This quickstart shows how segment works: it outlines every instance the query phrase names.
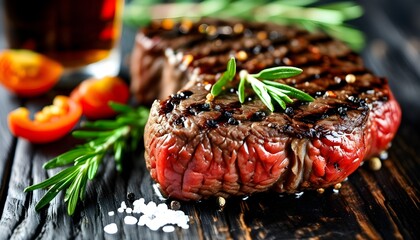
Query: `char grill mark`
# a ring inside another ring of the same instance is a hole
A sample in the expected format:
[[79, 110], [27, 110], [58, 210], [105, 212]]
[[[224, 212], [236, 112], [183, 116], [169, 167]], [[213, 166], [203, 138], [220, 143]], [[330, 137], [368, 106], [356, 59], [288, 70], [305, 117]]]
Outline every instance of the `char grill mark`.
[[[227, 35], [227, 40], [222, 41], [221, 39], [209, 42], [209, 38], [205, 34], [198, 32], [193, 32], [187, 35], [179, 33], [174, 34], [172, 30], [165, 32], [168, 34], [163, 34], [159, 32], [162, 39], [172, 40], [166, 46], [167, 47], [178, 49], [179, 51], [193, 56], [194, 60], [192, 67], [200, 67], [202, 73], [217, 73], [224, 69], [226, 61], [233, 55], [239, 51], [245, 51], [248, 57], [246, 65], [242, 66], [242, 62], [238, 61], [238, 67], [242, 67], [252, 72], [277, 65], [292, 65], [297, 67], [301, 67], [319, 62], [313, 53], [319, 49], [333, 48], [337, 43], [331, 38], [323, 34], [314, 35], [307, 32], [296, 29], [291, 30], [288, 34], [272, 39], [266, 37], [263, 39], [258, 39], [258, 33], [268, 31], [275, 32], [283, 29], [260, 29], [251, 26], [248, 30], [251, 34], [244, 33]], [[346, 56], [346, 52], [341, 52], [338, 56]], [[288, 52], [283, 52], [278, 49], [288, 49]], [[151, 34], [149, 32], [149, 37], [153, 37], [157, 33]], [[197, 23], [192, 29], [198, 28]], [[176, 35], [176, 41], [173, 40]], [[190, 49], [191, 45], [195, 47]], [[327, 46], [332, 44], [334, 46]]]
[[[146, 51], [139, 41], [140, 56], [162, 57], [166, 48], [172, 48], [175, 55], [185, 57], [174, 65], [167, 59], [162, 76], [166, 76], [166, 82], [187, 82], [182, 90], [167, 97], [161, 96], [162, 101], [154, 101], [145, 131], [145, 153], [147, 166], [150, 170], [152, 178], [159, 182], [164, 192], [170, 196], [185, 200], [196, 200], [213, 196], [243, 195], [273, 189], [280, 192], [293, 192], [309, 189], [325, 188], [341, 182], [360, 165], [364, 158], [377, 154], [388, 146], [398, 127], [401, 115], [400, 109], [388, 87], [386, 79], [377, 77], [364, 67], [362, 59], [343, 44], [323, 34], [307, 32], [296, 28], [265, 24], [243, 23], [243, 31], [230, 35], [208, 35], [198, 30], [201, 24], [218, 27], [233, 26], [239, 22], [204, 20], [195, 24], [188, 33], [151, 27], [143, 30], [142, 36], [155, 40], [157, 44]], [[303, 73], [295, 77], [278, 81], [303, 90], [316, 98], [312, 103], [296, 101], [284, 110], [278, 108], [272, 114], [250, 90], [244, 104], [239, 104], [235, 89], [239, 79], [235, 79], [227, 89], [210, 104], [206, 102], [206, 96], [220, 73], [225, 71], [226, 63], [232, 54], [237, 57], [237, 71], [245, 69], [253, 73], [267, 67], [282, 65], [291, 65], [303, 68]], [[134, 81], [160, 80], [160, 78], [143, 78], [133, 75]], [[184, 60], [189, 59], [186, 66], [182, 66]], [[182, 75], [172, 73], [182, 71]]]

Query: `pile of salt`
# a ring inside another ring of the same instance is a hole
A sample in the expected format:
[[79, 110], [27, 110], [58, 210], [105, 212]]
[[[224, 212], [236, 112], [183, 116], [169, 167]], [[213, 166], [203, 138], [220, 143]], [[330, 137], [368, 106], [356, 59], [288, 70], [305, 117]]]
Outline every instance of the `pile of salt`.
[[[120, 213], [133, 214], [140, 214], [139, 220], [135, 216], [129, 215], [125, 216], [124, 223], [128, 225], [132, 225], [136, 224], [140, 226], [147, 226], [150, 230], [156, 231], [162, 228], [162, 231], [167, 232], [171, 232], [175, 231], [175, 225], [184, 229], [188, 229], [189, 216], [184, 213], [183, 211], [170, 209], [168, 207], [165, 203], [161, 203], [157, 205], [156, 203], [152, 201], [146, 204], [144, 198], [140, 198], [133, 202], [133, 208], [127, 207], [127, 204], [123, 201], [120, 207], [116, 210]], [[104, 227], [104, 231], [110, 234], [115, 234], [118, 230], [117, 226], [114, 222]], [[108, 215], [113, 217], [113, 213], [109, 212]]]

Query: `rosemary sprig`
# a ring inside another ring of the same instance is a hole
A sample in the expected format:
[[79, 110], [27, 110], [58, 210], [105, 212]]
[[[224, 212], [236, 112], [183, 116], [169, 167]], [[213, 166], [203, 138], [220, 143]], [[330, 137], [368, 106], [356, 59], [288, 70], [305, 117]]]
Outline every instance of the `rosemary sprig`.
[[143, 130], [147, 120], [149, 112], [148, 108], [140, 107], [135, 109], [128, 106], [115, 103], [110, 103], [111, 107], [120, 114], [113, 120], [100, 120], [93, 122], [87, 122], [84, 126], [92, 130], [79, 130], [73, 132], [73, 136], [77, 138], [86, 139], [86, 143], [75, 148], [52, 159], [42, 166], [46, 169], [51, 169], [67, 165], [72, 163], [74, 164], [42, 182], [28, 187], [24, 191], [26, 192], [38, 189], [49, 189], [40, 200], [35, 207], [37, 211], [47, 205], [51, 200], [55, 198], [60, 191], [65, 190], [65, 196], [64, 201], [68, 203], [67, 210], [69, 216], [73, 214], [79, 200], [84, 200], [87, 182], [95, 177], [98, 169], [104, 158], [108, 152], [113, 151], [117, 170], [122, 171], [122, 154], [126, 150], [129, 140], [131, 140], [131, 148], [137, 147], [138, 142], [143, 135]]
[[[279, 83], [273, 80], [288, 78], [298, 75], [303, 71], [301, 69], [294, 67], [279, 66], [262, 70], [258, 73], [254, 74], [250, 74], [245, 70], [241, 70], [239, 74], [240, 79], [237, 92], [240, 103], [244, 103], [245, 99], [245, 88], [248, 83], [255, 93], [268, 108], [273, 112], [275, 108], [273, 102], [274, 101], [283, 109], [285, 109], [287, 104], [293, 103], [293, 98], [304, 101], [313, 101], [314, 99], [306, 93], [302, 91], [285, 84]], [[221, 78], [213, 85], [211, 91], [212, 99], [221, 93], [227, 83], [233, 79], [234, 75], [229, 75], [230, 78], [224, 77], [224, 73]], [[227, 69], [231, 68], [236, 66], [234, 58], [230, 58]], [[233, 71], [228, 69], [225, 73], [231, 71]]]
[[347, 25], [347, 21], [360, 17], [363, 13], [362, 7], [352, 1], [344, 1], [335, 3], [321, 4], [319, 0], [271, 0], [266, 1], [234, 0], [205, 0], [198, 3], [194, 0], [175, 1], [175, 3], [168, 4], [161, 0], [143, 0], [145, 1], [133, 0], [126, 8], [124, 14], [124, 19], [127, 24], [138, 27], [147, 24], [154, 19], [162, 19], [166, 18], [179, 19], [187, 18], [194, 19], [198, 19], [202, 17], [232, 18], [239, 18], [247, 20], [266, 22], [268, 21], [283, 24], [297, 24], [311, 31], [319, 29], [347, 43], [355, 50], [360, 50], [364, 44], [364, 36], [362, 32]]

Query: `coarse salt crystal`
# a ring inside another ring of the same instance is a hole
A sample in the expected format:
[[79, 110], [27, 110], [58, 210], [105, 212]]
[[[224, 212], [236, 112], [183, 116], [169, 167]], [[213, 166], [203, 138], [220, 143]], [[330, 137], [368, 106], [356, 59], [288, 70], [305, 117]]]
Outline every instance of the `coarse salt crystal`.
[[210, 91], [210, 90], [212, 86], [212, 84], [206, 84], [204, 88], [206, 89], [204, 90]]
[[148, 208], [153, 209], [157, 207], [156, 203], [151, 201], [151, 203], [150, 201], [147, 205]]
[[114, 211], [109, 211], [111, 212], [108, 212], [109, 217], [110, 216], [114, 216], [115, 215]]
[[126, 213], [131, 214], [132, 212], [132, 208], [127, 208], [126, 211]]
[[297, 192], [299, 193], [295, 193], [295, 198], [297, 198], [297, 199], [301, 197], [304, 193], [305, 192]]
[[124, 209], [123, 208], [119, 208], [116, 210], [120, 213], [124, 212]]
[[166, 225], [168, 226], [165, 226], [161, 229], [165, 232], [173, 232], [175, 230], [174, 226], [170, 225]]
[[382, 160], [386, 160], [388, 157], [388, 152], [386, 151], [382, 151], [379, 156], [380, 159]]
[[157, 206], [157, 211], [155, 212], [160, 213], [166, 213], [168, 209], [168, 206], [166, 204], [162, 203]]
[[144, 198], [141, 198], [136, 200], [133, 202], [134, 207], [135, 206], [139, 206], [145, 203], [145, 199]]
[[124, 223], [128, 225], [133, 225], [137, 223], [137, 218], [136, 218], [132, 216], [126, 216], [124, 219]]
[[110, 223], [112, 224], [109, 224], [104, 227], [104, 231], [109, 234], [114, 234], [118, 232], [118, 228], [116, 224], [114, 223]]
[[126, 201], [122, 201], [121, 203], [121, 207], [122, 209], [126, 209], [127, 207], [127, 206], [125, 202]]
[[142, 212], [146, 215], [150, 216], [154, 215], [155, 211], [156, 213], [157, 208], [156, 203], [152, 202], [149, 202], [143, 210], [142, 208]]
[[149, 220], [148, 216], [144, 215], [142, 215], [139, 220], [138, 223], [138, 225], [143, 226], [148, 222], [146, 221], [150, 221]]
[[178, 224], [178, 226], [184, 229], [189, 229], [189, 225], [187, 224], [186, 224], [179, 226]]

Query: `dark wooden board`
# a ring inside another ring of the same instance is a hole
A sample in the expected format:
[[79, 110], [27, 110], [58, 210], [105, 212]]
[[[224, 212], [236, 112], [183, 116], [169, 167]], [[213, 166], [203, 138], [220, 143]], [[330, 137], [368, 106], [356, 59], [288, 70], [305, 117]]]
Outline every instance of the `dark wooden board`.
[[[301, 197], [268, 192], [245, 198], [229, 198], [224, 209], [220, 209], [214, 199], [193, 203], [182, 203], [182, 210], [191, 217], [190, 229], [178, 229], [174, 232], [151, 231], [146, 227], [123, 225], [123, 215], [116, 211], [128, 192], [134, 192], [137, 198], [143, 197], [148, 201], [162, 202], [153, 190], [153, 183], [145, 167], [142, 148], [124, 157], [124, 171], [120, 174], [115, 171], [115, 166], [111, 157], [107, 158], [94, 182], [88, 186], [86, 199], [77, 209], [73, 217], [67, 216], [62, 193], [47, 208], [35, 213], [34, 206], [45, 191], [23, 193], [23, 189], [28, 185], [42, 181], [59, 170], [42, 170], [42, 164], [49, 159], [75, 146], [78, 142], [69, 136], [52, 144], [34, 145], [24, 140], [13, 138], [7, 127], [7, 113], [23, 104], [33, 111], [49, 103], [58, 90], [54, 90], [45, 96], [29, 100], [18, 99], [0, 86], [0, 239], [191, 239], [292, 239], [296, 238], [347, 239], [419, 239], [420, 205], [420, 104], [417, 100], [420, 87], [420, 3], [414, 0], [371, 0], [360, 2], [366, 9], [365, 15], [354, 23], [367, 33], [367, 45], [362, 54], [368, 67], [378, 74], [388, 77], [392, 88], [403, 109], [403, 122], [389, 152], [389, 159], [383, 162], [382, 170], [373, 172], [365, 165], [352, 174], [342, 187], [339, 193], [334, 193], [331, 189], [322, 194], [307, 191]], [[122, 76], [127, 77], [126, 61], [133, 43], [135, 30], [125, 27], [122, 46], [124, 55]], [[119, 230], [115, 235], [104, 234], [103, 227], [113, 222], [117, 223]], [[108, 211], [115, 211], [116, 216], [108, 216]]]

